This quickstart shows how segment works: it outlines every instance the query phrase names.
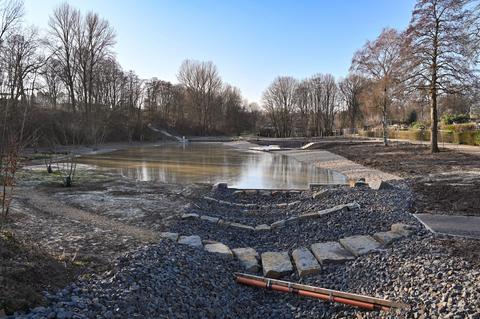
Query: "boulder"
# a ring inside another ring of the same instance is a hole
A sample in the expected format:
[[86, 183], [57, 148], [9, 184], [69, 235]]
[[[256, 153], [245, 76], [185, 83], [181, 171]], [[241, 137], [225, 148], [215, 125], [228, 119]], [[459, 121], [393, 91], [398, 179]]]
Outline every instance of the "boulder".
[[259, 256], [255, 249], [251, 248], [234, 248], [236, 249], [232, 249], [233, 253], [238, 260], [239, 260], [241, 265], [246, 271], [253, 272], [258, 272], [260, 269], [260, 265], [258, 260]]
[[386, 181], [380, 180], [370, 181], [370, 187], [375, 190], [383, 190], [392, 189], [395, 187]]
[[399, 234], [403, 236], [409, 236], [414, 232], [416, 228], [413, 226], [401, 223], [396, 223], [391, 226], [391, 231]]
[[392, 231], [388, 231], [386, 232], [379, 232], [374, 234], [373, 237], [379, 242], [384, 245], [387, 245], [403, 237], [404, 236], [400, 234]]
[[208, 244], [204, 246], [204, 249], [209, 252], [219, 254], [226, 257], [233, 257], [233, 254], [229, 247], [225, 245], [222, 243], [215, 243], [211, 244]]
[[310, 251], [306, 248], [295, 249], [292, 253], [292, 256], [299, 276], [302, 277], [314, 274], [319, 273], [321, 269], [320, 265]]
[[356, 257], [366, 254], [377, 249], [382, 245], [370, 236], [366, 235], [356, 235], [358, 236], [353, 236], [340, 239], [339, 241], [342, 246]]
[[322, 264], [331, 263], [339, 263], [356, 258], [339, 243], [335, 241], [330, 242], [316, 243], [311, 246], [312, 251], [317, 260]]
[[197, 248], [201, 248], [203, 247], [201, 238], [197, 235], [193, 235], [189, 236], [180, 236], [178, 240], [178, 243], [190, 246]]
[[212, 187], [212, 191], [217, 192], [223, 192], [227, 190], [228, 190], [228, 184], [224, 182], [217, 182], [219, 183], [215, 183]]
[[290, 259], [288, 252], [266, 252], [261, 254], [261, 258], [263, 267], [263, 273], [265, 277], [275, 278], [279, 278], [283, 276], [287, 275], [293, 272], [293, 266]]

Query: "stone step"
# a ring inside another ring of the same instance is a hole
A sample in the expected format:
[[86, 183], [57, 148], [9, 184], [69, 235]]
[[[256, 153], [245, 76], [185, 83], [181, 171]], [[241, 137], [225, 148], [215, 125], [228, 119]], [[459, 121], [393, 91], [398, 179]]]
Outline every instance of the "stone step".
[[340, 239], [339, 241], [342, 246], [355, 256], [357, 257], [368, 253], [379, 248], [381, 245], [380, 243], [370, 236], [366, 235], [357, 235]]
[[220, 220], [219, 218], [205, 215], [203, 215], [199, 217], [201, 218], [199, 219], [213, 223], [218, 223], [219, 219]]
[[292, 257], [294, 261], [297, 272], [300, 277], [302, 277], [319, 273], [321, 269], [320, 265], [311, 252], [306, 248], [297, 248], [292, 253]]
[[343, 262], [349, 260], [353, 260], [355, 257], [348, 251], [339, 243], [334, 241], [329, 242], [317, 243], [310, 246], [313, 253], [316, 258], [322, 265], [328, 263], [338, 263]]
[[376, 233], [373, 235], [374, 239], [381, 243], [383, 245], [387, 245], [405, 236], [402, 236], [404, 235], [392, 231], [389, 231], [385, 232], [380, 232]]
[[160, 237], [171, 240], [176, 241], [178, 240], [179, 236], [179, 234], [178, 233], [166, 232], [161, 232], [160, 235]]
[[233, 254], [229, 247], [222, 243], [215, 243], [211, 244], [206, 244], [204, 247], [205, 250], [211, 253], [214, 253], [219, 254], [226, 257], [233, 257]]
[[180, 236], [177, 243], [187, 245], [198, 248], [202, 248], [203, 246], [201, 238], [197, 235], [193, 235], [189, 236]]
[[251, 248], [234, 248], [236, 249], [232, 249], [233, 253], [235, 256], [240, 262], [240, 263], [245, 270], [251, 272], [257, 272], [261, 269], [259, 262], [259, 256], [255, 249]]
[[283, 276], [287, 275], [293, 272], [293, 266], [290, 259], [288, 252], [266, 252], [261, 254], [261, 259], [263, 267], [263, 273], [265, 277], [275, 278], [279, 278]]

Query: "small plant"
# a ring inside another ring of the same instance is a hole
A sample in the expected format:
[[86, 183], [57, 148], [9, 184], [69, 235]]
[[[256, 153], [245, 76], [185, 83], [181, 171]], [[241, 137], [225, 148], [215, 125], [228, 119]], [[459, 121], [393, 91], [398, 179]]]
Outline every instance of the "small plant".
[[74, 180], [76, 169], [77, 164], [75, 160], [75, 156], [71, 155], [70, 154], [59, 166], [59, 170], [62, 174], [63, 178], [63, 183], [65, 187], [71, 187], [74, 181]]
[[454, 114], [456, 115], [450, 114], [444, 114], [443, 116], [442, 114], [441, 120], [442, 124], [447, 125], [456, 124], [467, 123], [471, 120], [469, 114]]

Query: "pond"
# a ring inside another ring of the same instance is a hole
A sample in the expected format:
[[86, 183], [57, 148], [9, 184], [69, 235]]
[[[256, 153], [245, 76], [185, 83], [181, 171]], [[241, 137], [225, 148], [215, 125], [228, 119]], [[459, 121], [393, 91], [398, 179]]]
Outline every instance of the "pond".
[[333, 171], [317, 168], [312, 165], [302, 163], [285, 155], [228, 147], [218, 143], [192, 143], [188, 144], [167, 144], [163, 146], [132, 148], [96, 155], [83, 156], [79, 159], [79, 163], [90, 164], [118, 172], [123, 175], [143, 181], [158, 181], [170, 183], [188, 184], [198, 182], [206, 183], [227, 182], [230, 187], [248, 189], [252, 188], [265, 189], [307, 189], [309, 183], [328, 183], [333, 184], [345, 182], [345, 177], [341, 174]]

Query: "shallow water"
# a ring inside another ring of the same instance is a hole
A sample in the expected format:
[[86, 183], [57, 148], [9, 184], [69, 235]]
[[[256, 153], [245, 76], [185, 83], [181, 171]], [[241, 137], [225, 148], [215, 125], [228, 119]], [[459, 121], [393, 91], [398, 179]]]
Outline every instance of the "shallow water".
[[184, 145], [166, 145], [155, 147], [133, 148], [124, 150], [120, 150], [105, 154], [84, 156], [79, 159], [80, 163], [91, 164], [119, 172], [123, 175], [145, 181], [157, 180], [163, 182], [185, 184], [199, 182], [213, 183], [218, 182], [227, 182], [230, 187], [243, 188], [278, 189], [297, 189], [308, 188], [308, 183], [345, 183], [345, 177], [337, 172], [317, 168], [312, 165], [302, 163], [294, 159], [280, 154], [238, 149], [212, 143], [192, 143]]

